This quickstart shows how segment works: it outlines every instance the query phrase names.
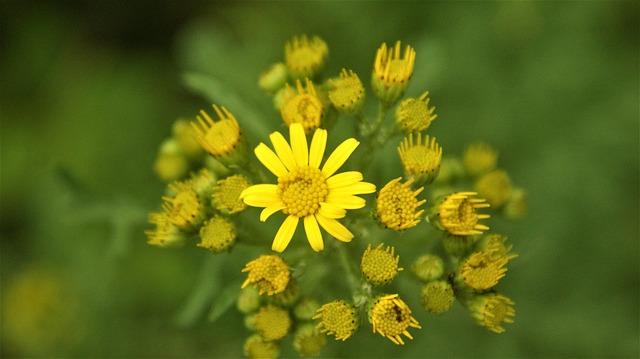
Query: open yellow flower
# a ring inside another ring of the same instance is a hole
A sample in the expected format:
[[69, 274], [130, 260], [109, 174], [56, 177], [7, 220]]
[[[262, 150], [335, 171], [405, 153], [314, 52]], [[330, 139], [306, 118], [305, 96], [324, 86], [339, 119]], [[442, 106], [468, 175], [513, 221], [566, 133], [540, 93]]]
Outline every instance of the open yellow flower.
[[297, 122], [290, 125], [290, 146], [280, 132], [273, 132], [270, 136], [275, 152], [262, 142], [254, 150], [257, 157], [263, 165], [278, 177], [278, 184], [258, 184], [245, 189], [240, 196], [247, 205], [264, 208], [259, 219], [264, 221], [275, 212], [282, 211], [287, 217], [276, 234], [272, 247], [273, 251], [281, 252], [285, 250], [293, 236], [299, 221], [303, 220], [307, 238], [314, 252], [324, 250], [324, 245], [320, 227], [337, 239], [344, 242], [350, 242], [354, 235], [336, 219], [345, 217], [347, 209], [358, 209], [365, 206], [365, 200], [356, 195], [375, 192], [375, 184], [362, 182], [363, 174], [357, 171], [351, 171], [335, 174], [360, 143], [355, 138], [350, 138], [341, 143], [327, 159], [323, 167], [320, 167], [326, 147], [327, 131], [323, 129], [316, 129], [309, 149], [303, 126]]

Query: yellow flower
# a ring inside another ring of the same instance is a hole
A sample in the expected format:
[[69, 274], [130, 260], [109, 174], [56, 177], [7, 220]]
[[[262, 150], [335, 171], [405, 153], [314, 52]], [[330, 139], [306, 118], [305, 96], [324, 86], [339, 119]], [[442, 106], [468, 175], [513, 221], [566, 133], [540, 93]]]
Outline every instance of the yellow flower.
[[413, 134], [409, 134], [409, 138], [405, 137], [403, 141], [398, 148], [398, 152], [406, 175], [418, 184], [422, 185], [431, 183], [438, 175], [442, 159], [442, 148], [436, 142], [435, 137], [425, 136], [424, 143], [422, 141], [422, 135], [418, 132], [416, 141], [414, 144]]
[[305, 34], [299, 37], [295, 36], [285, 44], [285, 62], [291, 74], [294, 78], [302, 78], [307, 77], [311, 78], [322, 69], [328, 56], [328, 46], [320, 37], [314, 36], [309, 39]]
[[453, 288], [449, 282], [442, 280], [440, 281], [433, 281], [424, 285], [421, 292], [422, 305], [428, 312], [436, 314], [441, 314], [448, 311], [453, 305], [455, 298]]
[[383, 43], [376, 53], [372, 78], [372, 87], [376, 96], [381, 100], [388, 105], [395, 103], [404, 93], [408, 87], [408, 83], [412, 75], [415, 62], [415, 58], [416, 54], [414, 49], [407, 45], [405, 49], [404, 55], [401, 59], [401, 42], [397, 41], [394, 48], [387, 48], [386, 43]]
[[306, 79], [306, 89], [304, 89], [300, 80], [296, 81], [296, 92], [287, 83], [285, 90], [282, 92], [283, 104], [280, 110], [283, 120], [288, 127], [295, 123], [302, 124], [306, 134], [321, 126], [324, 108], [322, 103], [316, 92], [314, 85], [309, 79]]
[[267, 306], [260, 308], [255, 318], [255, 325], [256, 329], [264, 339], [266, 341], [280, 340], [287, 335], [292, 324], [292, 321], [287, 310], [274, 305], [267, 305]]
[[400, 185], [401, 176], [387, 183], [380, 191], [376, 199], [375, 215], [379, 222], [387, 228], [397, 231], [401, 231], [415, 226], [420, 222], [419, 218], [425, 210], [417, 211], [417, 208], [426, 202], [426, 200], [418, 201], [417, 196], [424, 190], [423, 186], [414, 191], [409, 187], [414, 181], [410, 180]]
[[203, 110], [199, 111], [202, 116], [197, 116], [199, 126], [194, 122], [190, 122], [196, 134], [195, 138], [198, 142], [207, 152], [226, 165], [242, 163], [246, 160], [246, 154], [244, 138], [239, 125], [234, 116], [224, 107], [219, 108], [215, 105], [211, 105], [219, 118], [219, 122], [214, 122], [212, 118]]
[[425, 130], [430, 126], [431, 122], [437, 118], [436, 113], [434, 115], [435, 107], [428, 108], [430, 100], [428, 96], [429, 92], [427, 91], [418, 98], [408, 98], [401, 102], [396, 110], [395, 119], [396, 123], [406, 132], [420, 132]]
[[172, 223], [177, 227], [181, 229], [185, 229], [194, 227], [202, 221], [204, 217], [204, 209], [199, 197], [189, 184], [181, 182], [177, 182], [169, 184], [169, 188], [174, 194], [173, 198], [164, 196], [161, 198], [165, 201], [162, 207], [168, 215], [167, 220]]
[[364, 252], [361, 262], [361, 268], [364, 276], [369, 283], [376, 285], [381, 285], [390, 283], [403, 268], [398, 268], [399, 256], [394, 256], [394, 248], [389, 246], [386, 247], [386, 249], [382, 249], [384, 244], [380, 243], [374, 250], [369, 243], [367, 250]]
[[399, 298], [398, 294], [392, 294], [379, 297], [372, 306], [369, 311], [369, 319], [372, 324], [374, 333], [377, 332], [381, 335], [388, 338], [397, 345], [405, 345], [400, 335], [403, 334], [412, 340], [413, 338], [407, 329], [410, 327], [417, 328], [422, 328], [415, 318], [411, 316], [411, 311], [404, 301]]
[[197, 159], [204, 154], [203, 148], [202, 148], [194, 137], [194, 133], [189, 120], [185, 119], [179, 119], [174, 122], [172, 129], [172, 134], [177, 144], [184, 154], [191, 158]]
[[207, 168], [202, 168], [201, 170], [195, 173], [192, 173], [192, 175], [188, 182], [191, 187], [198, 195], [202, 202], [206, 202], [211, 196], [216, 179], [215, 175]]
[[477, 294], [470, 302], [469, 307], [472, 316], [478, 324], [496, 333], [501, 333], [505, 331], [501, 323], [513, 323], [513, 317], [515, 317], [514, 302], [506, 296], [496, 293]]
[[475, 186], [476, 191], [482, 196], [487, 199], [487, 201], [493, 208], [499, 208], [505, 205], [511, 196], [512, 188], [510, 179], [505, 170], [494, 170], [483, 175], [476, 181]]
[[293, 342], [293, 346], [297, 353], [303, 356], [318, 356], [320, 353], [326, 342], [326, 336], [321, 333], [313, 324], [304, 324], [295, 331]]
[[499, 280], [504, 277], [507, 270], [505, 267], [511, 257], [492, 249], [489, 249], [477, 252], [472, 254], [464, 260], [460, 267], [460, 275], [464, 283], [470, 288], [476, 291], [485, 291], [490, 289], [497, 285]]
[[201, 242], [196, 246], [208, 249], [215, 253], [219, 253], [230, 249], [236, 243], [236, 230], [234, 224], [224, 217], [219, 216], [215, 216], [207, 221], [201, 228], [199, 234], [200, 234]]
[[525, 191], [519, 188], [515, 188], [512, 192], [510, 197], [504, 208], [504, 213], [507, 218], [512, 219], [517, 219], [522, 218], [527, 215], [528, 212], [527, 195]]
[[278, 177], [278, 184], [260, 184], [249, 187], [240, 196], [246, 204], [256, 207], [264, 207], [259, 219], [263, 221], [276, 212], [281, 211], [287, 216], [277, 233], [272, 245], [274, 251], [281, 252], [286, 249], [297, 227], [299, 220], [303, 219], [305, 231], [309, 242], [314, 251], [324, 250], [324, 245], [320, 227], [337, 239], [344, 242], [350, 242], [354, 235], [336, 219], [345, 217], [347, 209], [356, 209], [364, 207], [365, 200], [355, 195], [375, 192], [375, 185], [362, 181], [363, 177], [360, 172], [350, 171], [334, 175], [360, 143], [352, 137], [341, 143], [328, 158], [322, 168], [320, 168], [326, 145], [327, 131], [322, 129], [316, 129], [309, 150], [302, 125], [296, 123], [290, 126], [291, 147], [279, 132], [274, 132], [270, 136], [275, 152], [262, 143], [256, 147], [255, 154], [264, 166]]
[[328, 80], [331, 87], [328, 95], [331, 102], [337, 110], [352, 115], [357, 114], [361, 109], [365, 99], [365, 91], [362, 83], [356, 74], [350, 70], [343, 69], [338, 80]]
[[251, 182], [247, 177], [240, 175], [234, 175], [218, 181], [216, 186], [214, 187], [213, 200], [215, 206], [217, 210], [223, 213], [230, 214], [241, 212], [247, 208], [246, 204], [240, 199], [240, 194], [247, 188], [251, 186]]
[[170, 139], [163, 142], [153, 165], [154, 171], [161, 180], [167, 182], [178, 180], [188, 175], [190, 167], [190, 162], [178, 145], [175, 139]]
[[444, 261], [439, 256], [432, 254], [426, 254], [421, 256], [412, 264], [411, 269], [414, 274], [421, 280], [427, 282], [435, 280], [439, 278], [443, 275], [445, 267], [444, 266]]
[[286, 262], [280, 257], [276, 255], [263, 255], [258, 258], [248, 263], [242, 272], [248, 272], [248, 277], [241, 287], [244, 288], [250, 283], [254, 283], [255, 287], [259, 289], [259, 294], [267, 293], [269, 296], [285, 291], [290, 281], [290, 270]]
[[321, 333], [327, 333], [327, 335], [334, 335], [336, 339], [344, 341], [353, 335], [359, 326], [359, 320], [355, 308], [350, 304], [342, 300], [337, 300], [326, 304], [325, 304], [317, 310], [317, 314], [311, 318], [314, 319], [321, 319], [321, 322], [316, 327], [320, 329]]
[[463, 163], [467, 172], [472, 176], [477, 176], [492, 170], [496, 167], [498, 156], [498, 152], [491, 146], [482, 142], [478, 142], [468, 145], [463, 154]]
[[495, 254], [507, 257], [510, 260], [517, 257], [519, 255], [511, 253], [512, 245], [504, 245], [508, 238], [505, 236], [495, 233], [491, 233], [493, 234], [488, 234], [483, 237], [475, 244], [476, 250], [491, 250]]
[[485, 199], [475, 198], [469, 198], [478, 194], [475, 192], [454, 192], [436, 202], [431, 208], [428, 216], [431, 223], [440, 229], [445, 230], [451, 234], [463, 236], [481, 234], [490, 228], [477, 222], [482, 219], [486, 219], [491, 216], [487, 214], [479, 214], [475, 211], [480, 208], [486, 208], [490, 206]]
[[246, 339], [243, 348], [243, 352], [246, 357], [253, 359], [274, 359], [280, 356], [280, 349], [277, 342], [271, 341], [265, 341], [259, 334], [255, 334]]
[[155, 225], [155, 229], [151, 230], [146, 230], [145, 233], [148, 238], [148, 244], [163, 247], [175, 247], [183, 245], [186, 239], [186, 238], [176, 226], [170, 220], [166, 213], [151, 213], [149, 216], [149, 222]]

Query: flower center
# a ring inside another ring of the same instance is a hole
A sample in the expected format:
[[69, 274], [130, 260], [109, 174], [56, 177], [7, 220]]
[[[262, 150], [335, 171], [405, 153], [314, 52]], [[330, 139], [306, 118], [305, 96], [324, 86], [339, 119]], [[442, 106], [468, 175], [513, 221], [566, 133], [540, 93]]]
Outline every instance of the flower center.
[[320, 203], [323, 202], [328, 194], [328, 189], [325, 178], [318, 168], [303, 166], [295, 169], [284, 176], [278, 177], [278, 194], [282, 200], [285, 206], [283, 213], [303, 217], [317, 212], [320, 207]]
[[240, 131], [238, 125], [229, 120], [223, 120], [213, 124], [204, 136], [204, 140], [210, 145], [209, 151], [215, 156], [225, 156], [232, 152], [238, 144], [240, 137]]
[[468, 199], [464, 199], [460, 201], [458, 209], [458, 216], [457, 221], [459, 224], [459, 230], [466, 231], [473, 230], [478, 221], [478, 216], [472, 204]]

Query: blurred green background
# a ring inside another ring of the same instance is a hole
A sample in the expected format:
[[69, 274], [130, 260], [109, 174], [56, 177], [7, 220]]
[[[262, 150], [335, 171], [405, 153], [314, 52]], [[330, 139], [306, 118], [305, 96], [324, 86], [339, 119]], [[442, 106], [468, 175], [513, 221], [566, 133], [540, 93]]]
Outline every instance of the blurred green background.
[[[639, 119], [639, 1], [345, 2], [256, 2], [136, 1], [125, 4], [106, 1], [42, 2], [0, 1], [1, 231], [2, 357], [239, 357], [246, 335], [241, 315], [232, 309], [213, 324], [203, 318], [187, 328], [174, 320], [198, 279], [200, 263], [209, 253], [200, 249], [164, 250], [145, 245], [146, 212], [158, 210], [163, 187], [151, 167], [158, 148], [177, 117], [192, 116], [215, 100], [232, 108], [225, 100], [239, 98], [255, 107], [235, 110], [276, 118], [270, 100], [257, 89], [257, 76], [272, 63], [282, 59], [284, 42], [299, 33], [319, 34], [331, 47], [327, 73], [338, 73], [343, 66], [352, 69], [367, 81], [376, 49], [384, 42], [402, 41], [417, 49], [416, 68], [407, 94], [416, 96], [429, 89], [438, 117], [432, 130], [447, 154], [459, 154], [471, 140], [484, 140], [500, 150], [500, 165], [508, 170], [514, 182], [529, 191], [530, 215], [524, 220], [499, 224], [521, 256], [512, 262], [500, 290], [516, 301], [516, 323], [499, 336], [476, 326], [461, 306], [442, 316], [430, 316], [416, 308], [416, 316], [423, 326], [403, 348], [378, 339], [373, 346], [367, 324], [355, 337], [343, 343], [330, 340], [322, 355], [349, 357], [639, 357]], [[228, 98], [211, 99], [185, 88], [183, 73], [210, 75], [229, 88]]]

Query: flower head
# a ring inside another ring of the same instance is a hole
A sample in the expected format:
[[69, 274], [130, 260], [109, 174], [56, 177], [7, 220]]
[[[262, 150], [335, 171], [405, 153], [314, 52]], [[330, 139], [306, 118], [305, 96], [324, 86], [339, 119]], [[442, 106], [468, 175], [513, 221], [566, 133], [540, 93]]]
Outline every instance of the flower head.
[[496, 233], [492, 233], [486, 235], [479, 240], [475, 245], [476, 250], [480, 251], [484, 250], [488, 250], [492, 251], [495, 255], [499, 255], [507, 257], [510, 260], [517, 257], [518, 255], [511, 252], [513, 245], [506, 245], [507, 237]]
[[285, 84], [288, 78], [289, 74], [287, 67], [285, 64], [279, 62], [274, 64], [267, 70], [262, 73], [259, 78], [259, 87], [263, 90], [269, 93], [274, 93], [281, 89]]
[[470, 288], [476, 291], [485, 291], [490, 289], [497, 285], [499, 280], [504, 277], [507, 270], [505, 267], [511, 257], [507, 256], [492, 249], [488, 249], [479, 252], [475, 252], [465, 259], [460, 266], [460, 275], [464, 283]]
[[477, 142], [469, 145], [466, 148], [463, 155], [463, 163], [467, 172], [472, 176], [477, 176], [481, 174], [495, 169], [498, 157], [498, 152], [491, 146], [482, 142]]
[[397, 345], [405, 345], [400, 335], [403, 334], [412, 340], [413, 338], [408, 331], [408, 327], [421, 328], [421, 327], [415, 318], [411, 316], [411, 311], [404, 301], [399, 298], [398, 294], [380, 296], [373, 304], [369, 311], [369, 319], [372, 324], [374, 333], [377, 332], [381, 335], [388, 338]]
[[399, 268], [398, 264], [399, 260], [399, 256], [394, 256], [394, 247], [387, 246], [386, 249], [382, 249], [384, 244], [380, 243], [374, 250], [369, 243], [369, 245], [362, 257], [361, 264], [361, 268], [364, 276], [368, 282], [377, 285], [389, 284], [403, 268]]
[[247, 208], [246, 204], [240, 199], [240, 194], [252, 184], [247, 177], [240, 175], [233, 175], [218, 181], [216, 186], [214, 187], [213, 200], [216, 209], [222, 213], [233, 214], [243, 211]]
[[190, 163], [187, 157], [179, 147], [175, 139], [171, 139], [164, 141], [159, 150], [159, 152], [154, 162], [153, 168], [155, 173], [162, 181], [169, 182], [181, 179], [188, 174], [190, 167]]
[[215, 253], [220, 253], [229, 249], [232, 248], [236, 241], [236, 230], [234, 224], [224, 217], [220, 216], [215, 216], [204, 223], [204, 224], [200, 229], [199, 235], [200, 233], [201, 242], [197, 246], [208, 249]]
[[413, 134], [409, 134], [409, 138], [405, 137], [403, 141], [398, 148], [398, 152], [406, 175], [422, 185], [431, 183], [438, 175], [442, 158], [442, 148], [436, 142], [435, 137], [425, 136], [424, 143], [422, 141], [422, 135], [418, 132], [416, 141], [414, 144]]
[[408, 87], [408, 83], [412, 75], [415, 62], [415, 50], [407, 45], [405, 49], [404, 56], [401, 57], [401, 42], [397, 41], [394, 48], [387, 48], [386, 43], [383, 43], [376, 53], [372, 78], [372, 87], [376, 96], [386, 104], [393, 104], [402, 96]]
[[477, 222], [482, 219], [491, 217], [487, 214], [479, 214], [475, 211], [480, 208], [486, 208], [490, 206], [484, 199], [476, 198], [470, 198], [478, 194], [475, 192], [454, 192], [442, 198], [432, 206], [429, 215], [429, 220], [439, 228], [455, 235], [469, 235], [482, 234], [482, 231], [486, 231], [490, 228]]
[[420, 132], [425, 130], [430, 126], [431, 122], [437, 118], [436, 113], [434, 115], [435, 107], [429, 107], [430, 100], [428, 96], [429, 92], [427, 91], [418, 98], [408, 98], [402, 101], [396, 110], [395, 117], [396, 123], [406, 132]]
[[151, 213], [149, 216], [149, 222], [155, 226], [155, 229], [151, 230], [146, 230], [145, 233], [148, 238], [148, 244], [163, 247], [175, 247], [183, 245], [186, 240], [186, 238], [174, 223], [170, 222], [168, 215], [164, 213]]
[[266, 293], [270, 296], [285, 291], [290, 281], [290, 270], [286, 262], [280, 257], [276, 255], [263, 255], [258, 258], [248, 263], [242, 272], [248, 272], [248, 277], [242, 285], [242, 289], [252, 282], [258, 289], [260, 294]]
[[191, 228], [201, 222], [204, 218], [204, 207], [197, 193], [188, 183], [180, 182], [169, 184], [169, 189], [174, 193], [174, 197], [161, 197], [165, 201], [162, 207], [167, 214], [167, 220], [177, 227], [181, 229]]
[[296, 92], [286, 83], [286, 89], [282, 92], [283, 104], [280, 110], [283, 120], [288, 127], [295, 123], [303, 124], [302, 125], [307, 134], [321, 126], [324, 110], [323, 105], [315, 90], [313, 83], [308, 79], [306, 79], [306, 89], [304, 89], [300, 80], [296, 81]]
[[312, 324], [304, 324], [295, 331], [293, 342], [294, 349], [302, 356], [315, 356], [319, 355], [326, 342], [326, 335], [324, 335]]
[[515, 317], [514, 302], [506, 296], [494, 292], [490, 293], [476, 295], [469, 303], [469, 309], [473, 318], [475, 319], [478, 324], [496, 333], [501, 333], [505, 331], [501, 323], [513, 323], [513, 317]]
[[512, 188], [510, 179], [505, 170], [494, 170], [484, 174], [476, 181], [475, 186], [476, 191], [482, 196], [487, 199], [487, 201], [493, 208], [499, 208], [505, 205], [511, 196]]
[[263, 143], [256, 146], [255, 153], [262, 164], [278, 177], [278, 184], [262, 184], [254, 185], [244, 190], [240, 197], [250, 206], [264, 207], [259, 220], [264, 221], [275, 212], [282, 211], [287, 217], [276, 234], [272, 247], [274, 251], [281, 252], [285, 250], [293, 236], [300, 219], [302, 219], [308, 240], [313, 250], [318, 251], [325, 249], [320, 227], [337, 239], [348, 243], [355, 236], [337, 220], [344, 217], [347, 209], [356, 209], [364, 207], [366, 201], [356, 195], [375, 192], [375, 185], [362, 181], [363, 177], [360, 172], [352, 171], [335, 174], [359, 144], [355, 139], [351, 138], [341, 143], [328, 158], [322, 168], [320, 168], [326, 145], [327, 131], [322, 129], [316, 129], [309, 149], [302, 124], [293, 123], [290, 127], [290, 145], [278, 131], [269, 135], [276, 152]]
[[253, 359], [273, 359], [277, 358], [280, 354], [280, 349], [277, 342], [264, 340], [260, 334], [255, 334], [246, 339], [243, 348], [243, 352], [246, 357]]
[[359, 112], [364, 104], [365, 94], [364, 86], [356, 74], [350, 70], [343, 69], [338, 80], [329, 80], [331, 88], [328, 95], [331, 102], [338, 111], [353, 115]]
[[285, 62], [292, 76], [296, 78], [312, 77], [322, 69], [328, 56], [328, 47], [325, 41], [318, 36], [314, 36], [309, 39], [305, 34], [299, 37], [295, 36], [285, 44]]
[[193, 129], [190, 125], [190, 121], [187, 119], [179, 119], [175, 121], [172, 127], [172, 135], [181, 151], [181, 152], [191, 158], [198, 158], [205, 153], [202, 148], [194, 137]]
[[418, 210], [416, 209], [427, 201], [425, 200], [418, 200], [417, 197], [425, 188], [421, 187], [415, 191], [410, 188], [413, 181], [409, 180], [403, 184], [400, 184], [401, 176], [389, 182], [380, 190], [376, 200], [375, 215], [379, 222], [387, 228], [397, 231], [401, 231], [415, 226], [420, 222], [419, 218], [425, 210]]
[[431, 313], [437, 314], [441, 314], [448, 311], [454, 303], [455, 297], [453, 289], [450, 283], [441, 279], [440, 281], [433, 281], [424, 285], [421, 292], [421, 298], [424, 308]]
[[334, 335], [336, 339], [344, 341], [353, 335], [359, 326], [359, 319], [357, 315], [356, 310], [352, 305], [342, 300], [338, 300], [325, 304], [317, 310], [318, 313], [311, 319], [319, 319], [322, 321], [316, 327], [320, 329], [321, 333], [327, 333], [327, 335]]
[[288, 334], [292, 324], [292, 321], [287, 310], [274, 305], [268, 305], [261, 308], [256, 315], [255, 320], [255, 325], [256, 329], [264, 339], [265, 341], [280, 340]]
[[201, 115], [197, 116], [199, 127], [194, 121], [191, 124], [196, 134], [195, 137], [199, 144], [210, 154], [220, 161], [226, 164], [234, 164], [243, 163], [246, 159], [245, 141], [238, 123], [234, 116], [224, 107], [219, 108], [215, 105], [212, 106], [220, 121], [215, 122], [204, 110], [199, 111]]
[[432, 254], [426, 254], [421, 256], [413, 263], [411, 267], [411, 271], [422, 281], [427, 282], [435, 280], [443, 276], [444, 270], [444, 261], [439, 256]]
[[512, 219], [518, 219], [523, 217], [527, 215], [528, 211], [527, 199], [527, 195], [525, 191], [519, 188], [515, 188], [512, 192], [510, 197], [504, 208], [504, 213], [507, 218]]

